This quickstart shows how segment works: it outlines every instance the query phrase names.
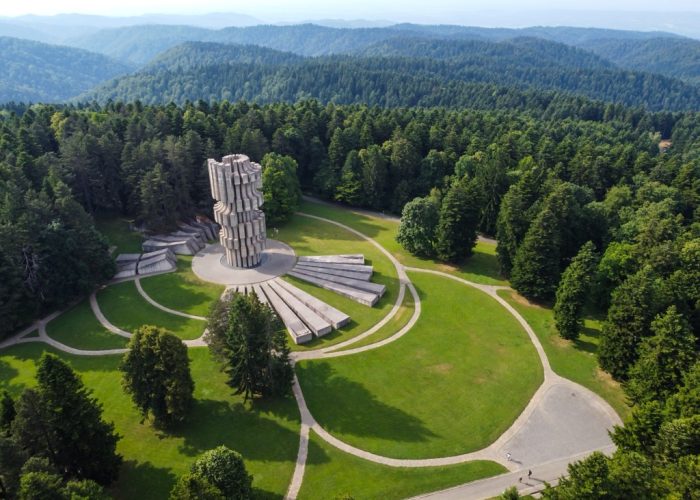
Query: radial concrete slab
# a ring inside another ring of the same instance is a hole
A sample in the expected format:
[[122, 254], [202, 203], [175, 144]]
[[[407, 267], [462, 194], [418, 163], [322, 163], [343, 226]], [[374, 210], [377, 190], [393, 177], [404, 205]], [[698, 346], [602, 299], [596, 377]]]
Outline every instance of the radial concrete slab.
[[296, 262], [296, 257], [292, 248], [279, 241], [267, 239], [267, 248], [263, 251], [260, 265], [253, 268], [234, 268], [229, 266], [225, 260], [223, 247], [219, 244], [208, 245], [194, 256], [192, 263], [193, 272], [200, 278], [205, 281], [232, 286], [233, 285], [246, 285], [264, 282], [284, 274], [291, 270]]

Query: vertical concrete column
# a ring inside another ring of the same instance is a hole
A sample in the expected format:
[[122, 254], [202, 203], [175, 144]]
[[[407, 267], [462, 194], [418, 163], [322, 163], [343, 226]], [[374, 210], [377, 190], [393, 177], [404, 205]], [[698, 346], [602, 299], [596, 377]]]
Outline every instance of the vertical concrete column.
[[220, 242], [224, 248], [227, 262], [231, 267], [250, 268], [259, 265], [266, 240], [266, 229], [264, 212], [259, 208], [263, 205], [262, 184], [262, 171], [260, 165], [250, 161], [246, 155], [236, 154], [223, 157], [220, 163], [212, 159], [208, 159], [208, 166], [212, 196], [217, 202], [214, 206], [214, 219], [221, 225]]

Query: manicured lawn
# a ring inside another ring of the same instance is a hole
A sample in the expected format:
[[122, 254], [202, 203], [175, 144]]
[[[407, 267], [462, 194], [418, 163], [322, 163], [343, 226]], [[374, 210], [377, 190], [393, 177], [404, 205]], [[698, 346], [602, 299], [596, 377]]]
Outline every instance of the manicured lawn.
[[395, 239], [398, 228], [398, 221], [369, 215], [364, 212], [359, 212], [344, 208], [305, 201], [301, 203], [300, 211], [338, 221], [351, 227], [374, 239], [395, 256], [402, 264], [412, 267], [418, 267], [451, 273], [474, 282], [486, 284], [503, 285], [508, 283], [500, 274], [496, 254], [496, 245], [480, 241], [475, 248], [473, 256], [460, 266], [452, 266], [435, 260], [418, 258], [405, 251]]
[[292, 345], [292, 349], [299, 350], [328, 346], [344, 341], [367, 330], [379, 321], [392, 309], [398, 293], [399, 283], [395, 268], [389, 259], [370, 243], [340, 227], [306, 217], [294, 216], [277, 234], [268, 236], [283, 241], [293, 247], [297, 255], [343, 254], [364, 253], [367, 263], [374, 267], [373, 282], [385, 284], [388, 290], [374, 307], [365, 306], [335, 293], [291, 277], [285, 277], [286, 280], [349, 315], [352, 321], [347, 325], [339, 330], [301, 346]]
[[98, 303], [103, 313], [112, 324], [124, 330], [132, 332], [142, 325], [147, 324], [162, 327], [183, 339], [195, 339], [201, 335], [205, 327], [204, 321], [182, 317], [165, 312], [151, 305], [139, 294], [133, 281], [129, 281], [109, 286], [99, 291], [97, 295]]
[[192, 261], [192, 256], [178, 256], [177, 271], [173, 273], [169, 273], [141, 279], [142, 286], [148, 295], [157, 302], [171, 309], [195, 315], [206, 317], [212, 304], [219, 299], [225, 288], [224, 286], [203, 281], [194, 274], [191, 267]]
[[103, 327], [94, 315], [87, 298], [74, 307], [47, 324], [47, 332], [50, 337], [64, 344], [74, 348], [91, 350], [121, 348], [126, 346], [128, 339], [112, 333]]
[[341, 350], [348, 350], [353, 349], [378, 342], [392, 336], [396, 333], [408, 323], [414, 313], [415, 307], [415, 303], [412, 295], [408, 289], [407, 289], [400, 307], [395, 316], [387, 323], [376, 332], [364, 339], [356, 343], [352, 344]]
[[551, 309], [529, 303], [515, 292], [503, 290], [498, 293], [511, 304], [526, 319], [537, 335], [544, 348], [553, 370], [560, 375], [578, 383], [595, 392], [606, 400], [617, 412], [623, 420], [628, 415], [630, 410], [621, 386], [606, 373], [599, 368], [595, 353], [596, 353], [602, 324], [598, 321], [590, 319], [585, 320], [585, 330], [579, 338], [574, 342], [563, 339], [558, 334]]
[[[244, 404], [241, 397], [232, 395], [218, 366], [212, 362], [206, 348], [196, 348], [189, 351], [197, 401], [189, 422], [180, 429], [168, 434], [156, 431], [147, 423], [142, 423], [129, 398], [120, 387], [119, 356], [81, 357], [62, 354], [81, 375], [85, 383], [103, 405], [105, 418], [115, 423], [117, 430], [122, 437], [118, 449], [125, 461], [118, 481], [110, 491], [119, 499], [166, 499], [175, 479], [187, 470], [194, 459], [205, 450], [224, 444], [242, 453], [248, 469], [254, 476], [253, 484], [257, 498], [282, 498], [293, 473], [298, 444], [299, 415], [294, 400], [290, 398], [264, 404]], [[46, 347], [39, 344], [24, 344], [0, 352], [0, 388], [9, 388], [16, 396], [23, 387], [34, 385], [35, 362]]]
[[321, 425], [340, 439], [360, 448], [386, 456], [400, 458], [426, 458], [460, 454], [487, 446], [506, 430], [523, 410], [543, 379], [543, 372], [534, 348], [526, 333], [505, 309], [484, 293], [449, 279], [420, 273], [411, 273], [410, 277], [419, 291], [423, 308], [422, 315], [410, 333], [389, 345], [360, 354], [326, 360], [299, 362], [297, 370], [310, 410]]
[[121, 253], [142, 253], [142, 240], [140, 233], [130, 230], [129, 221], [119, 216], [106, 215], [95, 216], [96, 227], [107, 239], [110, 246], [116, 246], [115, 256]]
[[372, 500], [380, 498], [384, 500], [402, 499], [416, 495], [446, 488], [467, 482], [507, 472], [505, 468], [495, 462], [477, 461], [453, 466], [433, 468], [394, 468], [367, 461], [342, 452], [327, 444], [312, 431], [304, 480], [299, 496], [299, 500], [323, 500], [337, 498], [341, 495], [348, 495], [357, 500]]

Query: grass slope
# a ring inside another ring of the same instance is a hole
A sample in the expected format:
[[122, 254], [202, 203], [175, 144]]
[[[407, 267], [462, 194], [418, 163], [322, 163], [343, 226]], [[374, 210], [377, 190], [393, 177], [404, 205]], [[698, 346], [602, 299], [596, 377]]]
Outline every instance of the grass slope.
[[599, 367], [595, 354], [598, 346], [601, 327], [601, 322], [589, 319], [585, 321], [584, 330], [578, 339], [574, 342], [563, 339], [559, 336], [551, 309], [530, 303], [515, 292], [503, 290], [498, 293], [506, 300], [526, 319], [537, 335], [544, 348], [553, 370], [560, 375], [584, 386], [601, 396], [615, 409], [623, 420], [628, 414], [630, 410], [621, 386]]
[[344, 341], [365, 331], [382, 319], [393, 307], [398, 293], [399, 283], [395, 268], [389, 259], [372, 244], [340, 227], [306, 217], [295, 216], [274, 235], [270, 233], [270, 237], [283, 241], [293, 247], [297, 255], [343, 254], [358, 253], [364, 254], [368, 264], [375, 266], [372, 281], [386, 285], [387, 291], [377, 304], [371, 308], [316, 286], [291, 277], [285, 277], [289, 282], [342, 311], [351, 317], [351, 322], [339, 330], [300, 346], [293, 345], [292, 349], [299, 350], [328, 346]]
[[142, 253], [142, 243], [143, 239], [139, 233], [130, 230], [129, 221], [120, 217], [105, 215], [103, 216], [97, 216], [95, 221], [97, 229], [107, 238], [109, 245], [117, 247], [114, 253], [115, 256], [121, 253]]
[[112, 333], [102, 326], [92, 312], [87, 298], [77, 305], [62, 314], [47, 324], [47, 332], [50, 337], [73, 348], [91, 350], [122, 348], [127, 345], [128, 339]]
[[[197, 402], [186, 426], [169, 433], [158, 432], [148, 423], [142, 422], [130, 399], [120, 388], [120, 375], [117, 369], [120, 358], [116, 356], [82, 357], [56, 353], [71, 363], [103, 406], [105, 419], [114, 422], [121, 439], [117, 448], [125, 460], [118, 481], [110, 490], [117, 499], [166, 499], [176, 477], [187, 471], [194, 459], [205, 450], [224, 444], [242, 453], [248, 469], [254, 476], [253, 484], [257, 498], [282, 498], [293, 473], [298, 444], [299, 415], [294, 400], [290, 398], [264, 404], [244, 404], [242, 398], [232, 395], [218, 366], [212, 362], [206, 348], [189, 349]], [[37, 344], [24, 344], [0, 352], [0, 388], [8, 388], [16, 397], [22, 388], [34, 385], [35, 364], [45, 347]]]
[[384, 500], [397, 500], [428, 492], [447, 488], [463, 483], [507, 472], [505, 468], [494, 462], [478, 461], [452, 466], [433, 468], [396, 468], [382, 465], [363, 460], [333, 448], [312, 432], [310, 442], [305, 475], [299, 496], [299, 500], [322, 500], [338, 498], [342, 495], [348, 495], [356, 500], [371, 500], [380, 498]]
[[394, 317], [376, 332], [364, 339], [339, 350], [349, 350], [368, 345], [373, 344], [390, 337], [396, 333], [408, 323], [415, 311], [415, 302], [412, 295], [408, 289], [407, 289], [400, 307], [398, 311]]
[[309, 201], [304, 201], [301, 206], [300, 211], [337, 221], [347, 225], [374, 239], [397, 258], [401, 263], [407, 266], [437, 270], [449, 273], [477, 283], [499, 285], [507, 284], [500, 274], [499, 268], [496, 256], [496, 244], [480, 241], [474, 249], [474, 254], [464, 264], [457, 266], [447, 264], [431, 259], [424, 259], [413, 256], [401, 247], [395, 238], [398, 230], [398, 221], [391, 218], [384, 218], [362, 211], [344, 208], [337, 206]]
[[198, 338], [202, 333], [205, 327], [204, 321], [182, 317], [165, 312], [151, 305], [139, 294], [133, 281], [128, 281], [106, 287], [98, 292], [97, 297], [100, 308], [110, 322], [121, 329], [132, 332], [144, 324], [154, 325], [164, 328], [185, 340]]
[[421, 317], [410, 333], [393, 343], [369, 352], [329, 360], [307, 361], [298, 364], [297, 371], [310, 409], [320, 424], [339, 438], [362, 449], [395, 458], [427, 458], [458, 454], [479, 449], [491, 443], [508, 428], [521, 412], [543, 379], [543, 372], [535, 351], [526, 334], [512, 316], [494, 300], [482, 292], [448, 279], [412, 272], [411, 277], [419, 291], [423, 307]]
[[206, 317], [212, 304], [218, 300], [226, 287], [203, 281], [196, 276], [191, 268], [192, 256], [178, 256], [177, 271], [173, 273], [169, 273], [141, 279], [141, 285], [148, 295], [158, 303], [171, 309], [195, 315]]

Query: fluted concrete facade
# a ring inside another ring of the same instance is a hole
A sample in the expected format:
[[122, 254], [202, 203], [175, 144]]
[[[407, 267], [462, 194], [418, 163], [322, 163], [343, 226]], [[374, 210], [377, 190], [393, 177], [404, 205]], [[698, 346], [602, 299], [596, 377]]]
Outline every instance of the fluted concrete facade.
[[223, 157], [221, 163], [209, 158], [208, 165], [212, 195], [217, 202], [214, 206], [215, 221], [221, 225], [220, 238], [228, 264], [234, 267], [249, 268], [259, 265], [265, 248], [266, 234], [265, 216], [260, 208], [263, 204], [262, 185], [262, 171], [260, 165], [250, 161], [246, 155], [238, 154]]

